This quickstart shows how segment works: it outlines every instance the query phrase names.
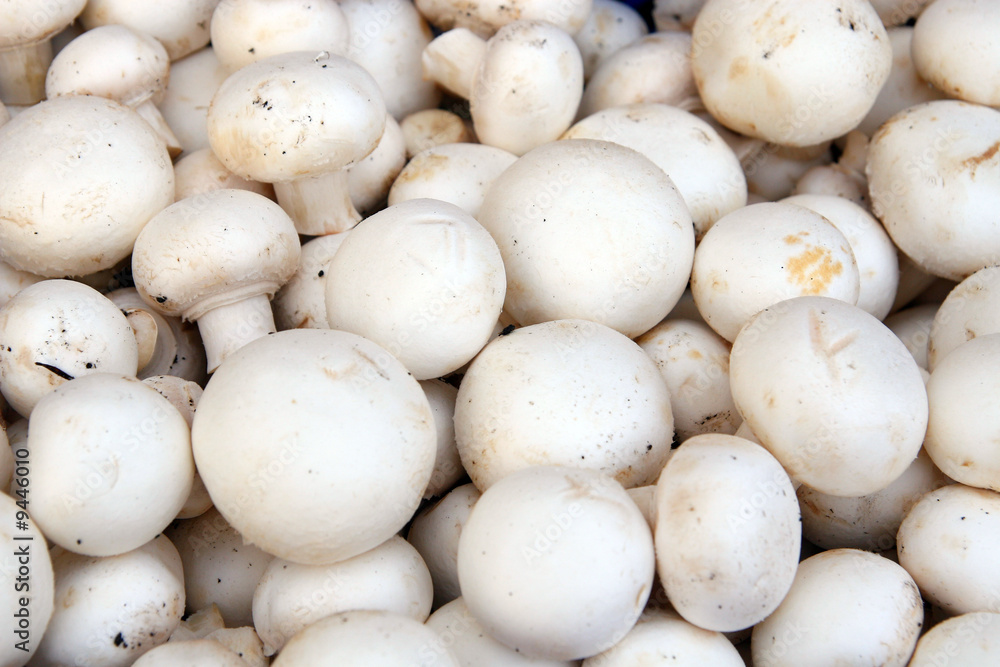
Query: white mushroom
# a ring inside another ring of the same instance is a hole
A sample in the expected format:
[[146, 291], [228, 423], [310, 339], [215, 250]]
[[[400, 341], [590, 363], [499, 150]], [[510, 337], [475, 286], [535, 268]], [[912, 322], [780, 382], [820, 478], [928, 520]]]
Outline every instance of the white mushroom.
[[573, 35], [583, 59], [585, 81], [589, 80], [596, 69], [609, 57], [619, 50], [644, 37], [648, 32], [648, 27], [640, 14], [631, 5], [613, 0], [593, 0], [593, 7], [582, 28]]
[[924, 495], [911, 509], [904, 519], [897, 534], [897, 547], [899, 562], [912, 576], [926, 600], [952, 614], [991, 610], [996, 606], [996, 593], [1000, 588], [1000, 574], [994, 564], [1000, 533], [1000, 494], [988, 490], [972, 488], [961, 484], [953, 484]]
[[[23, 485], [14, 485], [13, 497], [0, 493], [0, 550], [0, 583], [3, 593], [0, 597], [0, 612], [4, 615], [8, 636], [0, 651], [0, 663], [9, 667], [21, 667], [31, 659], [44, 636], [53, 611], [54, 601], [54, 575], [45, 537], [24, 508], [32, 506], [31, 478], [22, 475]], [[29, 471], [33, 462], [26, 449], [18, 447], [11, 462], [23, 471]]]
[[45, 74], [54, 56], [50, 39], [73, 22], [87, 4], [86, 0], [55, 0], [41, 5], [29, 0], [17, 0], [5, 3], [0, 13], [0, 99], [6, 105], [34, 105], [45, 98]]
[[17, 270], [5, 262], [0, 261], [0, 308], [4, 305], [19, 292], [23, 289], [28, 286], [44, 280], [44, 278], [28, 272]]
[[423, 78], [420, 60], [420, 54], [433, 37], [424, 18], [412, 2], [401, 2], [397, 0], [337, 0], [347, 18], [350, 28], [350, 43], [346, 56], [363, 66], [372, 76], [381, 90], [388, 111], [397, 121], [416, 111], [436, 107], [440, 99], [440, 92], [433, 82]]
[[434, 608], [438, 608], [453, 600], [461, 595], [457, 569], [458, 547], [462, 530], [476, 502], [481, 494], [472, 483], [457, 487], [436, 503], [425, 508], [417, 514], [410, 525], [407, 539], [421, 555], [431, 575], [434, 588]]
[[193, 482], [194, 470], [188, 425], [179, 412], [159, 393], [134, 378], [101, 373], [69, 381], [48, 394], [36, 405], [29, 423], [28, 447], [32, 458], [31, 477], [37, 487], [31, 503], [32, 514], [50, 540], [66, 549], [91, 556], [111, 556], [135, 549], [152, 539], [169, 524], [186, 501]]
[[638, 338], [636, 342], [655, 362], [668, 387], [675, 429], [680, 442], [698, 434], [711, 433], [734, 434], [741, 420], [730, 391], [729, 372], [730, 345], [703, 322], [676, 319], [671, 316]]
[[270, 660], [263, 652], [263, 645], [253, 627], [241, 627], [237, 628], [221, 628], [210, 633], [204, 638], [216, 641], [237, 654], [243, 662], [243, 667], [266, 667], [270, 666]]
[[458, 570], [463, 598], [473, 616], [491, 636], [526, 656], [569, 661], [594, 655], [607, 649], [632, 628], [642, 612], [653, 584], [654, 558], [652, 535], [641, 512], [618, 483], [596, 471], [553, 466], [539, 466], [515, 472], [496, 483], [480, 497], [462, 532], [459, 545]]
[[424, 75], [459, 95], [468, 98], [475, 132], [480, 142], [520, 155], [557, 138], [570, 126], [577, 111], [583, 91], [583, 66], [578, 47], [567, 33], [545, 21], [518, 20], [503, 27], [487, 42], [461, 27], [442, 34], [427, 46], [422, 55]]
[[459, 387], [455, 416], [456, 438], [463, 465], [478, 488], [484, 491], [506, 476], [534, 465], [561, 465], [600, 471], [627, 487], [653, 484], [668, 457], [674, 431], [668, 388], [653, 360], [633, 341], [601, 324], [579, 320], [558, 320], [520, 328], [491, 342], [472, 362]]
[[183, 567], [187, 610], [199, 610], [215, 604], [223, 621], [229, 628], [253, 625], [252, 600], [257, 584], [274, 556], [243, 540], [242, 536], [214, 508], [193, 519], [175, 522], [165, 532], [178, 550]]
[[168, 642], [157, 647], [145, 654], [133, 663], [133, 667], [176, 667], [181, 664], [190, 665], [211, 665], [215, 667], [246, 667], [244, 661], [235, 653], [216, 641], [208, 639], [199, 639], [190, 641], [176, 642]]
[[356, 210], [363, 216], [367, 216], [385, 207], [386, 198], [394, 181], [407, 163], [405, 139], [401, 127], [391, 115], [386, 113], [385, 128], [374, 150], [361, 160], [346, 168], [350, 198]]
[[433, 594], [431, 576], [419, 553], [401, 537], [394, 536], [374, 549], [331, 565], [302, 565], [276, 558], [270, 562], [260, 579], [253, 597], [253, 623], [264, 644], [265, 655], [272, 655], [280, 651], [291, 637], [313, 623], [334, 614], [359, 609], [393, 612], [424, 622], [430, 613]]
[[69, 380], [94, 373], [117, 373], [135, 376], [138, 364], [138, 351], [135, 337], [127, 319], [115, 304], [92, 288], [74, 281], [60, 280], [46, 280], [26, 288], [13, 297], [0, 311], [0, 388], [6, 401], [20, 414], [27, 417], [41, 398]]
[[[331, 328], [349, 331], [378, 343], [401, 361], [418, 381], [443, 376], [464, 365], [485, 346], [502, 309], [506, 284], [503, 263], [497, 245], [480, 223], [456, 206], [435, 200], [422, 199], [403, 202], [373, 215], [348, 235], [328, 264], [326, 294], [327, 319]], [[367, 273], [364, 281], [356, 278]]]
[[335, 0], [317, 0], [307, 3], [296, 0], [221, 0], [212, 14], [210, 27], [211, 43], [217, 57], [225, 68], [232, 72], [261, 59], [280, 54], [297, 51], [325, 51], [343, 56], [348, 48], [350, 29], [347, 18]]
[[931, 327], [927, 355], [927, 369], [933, 372], [944, 359], [963, 344], [981, 335], [1000, 333], [1000, 265], [986, 267], [975, 272], [952, 289], [936, 311]]
[[539, 659], [522, 654], [491, 637], [470, 612], [460, 596], [434, 612], [426, 622], [426, 626], [434, 630], [437, 634], [441, 645], [448, 648], [455, 656], [463, 667], [479, 664], [494, 667], [574, 667], [580, 663], [573, 661]]
[[194, 52], [208, 44], [210, 37], [210, 18], [220, 0], [183, 0], [161, 3], [137, 3], [132, 0], [89, 0], [80, 17], [83, 27], [89, 30], [101, 25], [122, 24], [149, 33], [164, 45], [172, 62]]
[[227, 78], [214, 95], [207, 117], [209, 139], [214, 152], [228, 170], [243, 178], [274, 184], [278, 201], [292, 218], [300, 234], [318, 235], [341, 232], [354, 226], [361, 218], [351, 202], [345, 168], [374, 151], [384, 131], [386, 112], [376, 81], [362, 67], [345, 58], [324, 52], [292, 52], [264, 58], [239, 70]]
[[105, 25], [89, 30], [69, 43], [54, 59], [48, 70], [45, 87], [47, 98], [76, 94], [91, 95], [112, 99], [132, 108], [146, 120], [164, 143], [173, 158], [182, 152], [182, 147], [154, 103], [169, 81], [169, 57], [163, 45], [149, 34], [135, 30], [123, 25]]
[[577, 117], [582, 118], [608, 108], [638, 103], [660, 103], [680, 107], [701, 106], [697, 101], [697, 90], [692, 72], [690, 55], [692, 46], [691, 36], [685, 32], [662, 32], [646, 36], [618, 50], [603, 61], [590, 78], [583, 93]]
[[157, 106], [187, 153], [209, 147], [206, 118], [211, 99], [228, 74], [215, 55], [211, 46], [207, 46], [171, 64], [170, 80]]
[[220, 513], [250, 542], [284, 559], [307, 564], [330, 563], [349, 558], [381, 544], [406, 524], [416, 510], [433, 469], [436, 446], [432, 411], [419, 384], [394, 357], [370, 341], [342, 331], [297, 329], [259, 338], [232, 355], [216, 372], [206, 387], [195, 416], [192, 439], [197, 467]]
[[924, 614], [922, 600], [912, 577], [900, 566], [879, 555], [851, 549], [837, 549], [814, 555], [800, 563], [792, 588], [774, 613], [754, 628], [751, 643], [753, 664], [786, 667], [823, 663], [875, 664], [890, 667], [905, 667], [919, 636]]
[[694, 230], [688, 210], [680, 193], [663, 171], [642, 154], [614, 143], [587, 139], [577, 139], [548, 143], [523, 156], [494, 181], [482, 205], [478, 219], [496, 240], [504, 260], [508, 283], [504, 308], [517, 322], [526, 325], [559, 319], [581, 318], [600, 322], [634, 338], [659, 323], [678, 301], [687, 283], [694, 255]]
[[927, 384], [929, 407], [929, 421], [925, 444], [927, 452], [941, 470], [950, 477], [966, 485], [1000, 491], [1000, 420], [995, 408], [1000, 402], [1000, 378], [996, 372], [1000, 364], [1000, 333], [977, 337], [960, 346], [936, 365]]
[[4, 185], [0, 195], [0, 256], [15, 268], [46, 277], [81, 276], [109, 268], [128, 256], [139, 232], [150, 218], [174, 200], [174, 175], [166, 148], [147, 123], [128, 108], [116, 102], [92, 96], [68, 96], [43, 102], [20, 114], [0, 130], [0, 180]]
[[185, 600], [181, 563], [176, 550], [166, 537], [160, 535], [139, 548], [120, 555], [100, 558], [84, 556], [57, 548], [53, 550], [52, 561], [55, 574], [55, 609], [35, 658], [39, 665], [98, 664], [107, 667], [127, 667], [143, 654], [165, 642], [180, 622]]
[[933, 0], [869, 0], [886, 27], [900, 26], [906, 23], [912, 18], [918, 17], [921, 13]]
[[276, 294], [272, 304], [276, 326], [278, 330], [302, 328], [330, 329], [326, 311], [326, 289], [328, 265], [350, 231], [313, 238], [302, 246], [298, 268], [295, 273]]
[[175, 201], [204, 194], [217, 189], [244, 189], [274, 199], [274, 190], [272, 185], [242, 178], [234, 174], [223, 165], [209, 148], [205, 147], [187, 151], [185, 155], [174, 163], [175, 183]]
[[473, 138], [469, 127], [461, 117], [450, 111], [442, 109], [426, 109], [407, 115], [399, 124], [405, 140], [407, 158], [411, 158], [424, 150], [442, 145], [471, 142]]
[[465, 143], [452, 143], [429, 148], [414, 156], [401, 171], [389, 190], [388, 204], [392, 206], [411, 199], [427, 198], [436, 199], [454, 204], [478, 220], [482, 203], [489, 189], [497, 177], [517, 160], [517, 156], [502, 149], [481, 144]]
[[907, 667], [934, 667], [941, 663], [943, 659], [969, 667], [990, 667], [1000, 662], [1000, 612], [992, 611], [983, 611], [959, 615], [945, 620], [935, 625], [921, 637]]
[[760, 203], [739, 209], [721, 218], [709, 229], [696, 249], [691, 277], [691, 290], [699, 311], [709, 325], [730, 343], [751, 317], [763, 309], [786, 299], [809, 295], [836, 298], [852, 305], [858, 301], [860, 280], [857, 263], [848, 240], [832, 223], [819, 214], [803, 207], [782, 203]]
[[1000, 4], [986, 0], [938, 0], [927, 7], [920, 15], [914, 27], [911, 49], [914, 67], [921, 76], [947, 95], [970, 102], [997, 107], [1000, 103], [1000, 74], [995, 66], [1000, 56]]
[[900, 340], [879, 321], [858, 307], [827, 297], [806, 296], [781, 302], [758, 313], [740, 332], [733, 345], [730, 363], [731, 389], [738, 410], [765, 447], [774, 454], [793, 478], [822, 492], [840, 496], [859, 496], [882, 490], [903, 473], [917, 455], [925, 433], [927, 421], [926, 393], [919, 368]]
[[927, 273], [959, 281], [977, 270], [995, 263], [1000, 255], [1000, 242], [993, 213], [1000, 204], [1000, 111], [954, 100], [943, 100], [918, 105], [896, 114], [875, 133], [870, 144], [866, 169], [874, 214], [881, 220], [895, 244]]
[[894, 313], [885, 319], [883, 323], [899, 337], [921, 368], [928, 370], [928, 349], [933, 319], [940, 305], [935, 303], [914, 306]]
[[692, 68], [701, 98], [710, 112], [725, 125], [741, 133], [783, 145], [804, 146], [832, 139], [853, 129], [868, 113], [891, 68], [892, 55], [885, 28], [871, 5], [865, 0], [844, 0], [834, 3], [805, 3], [794, 0], [773, 0], [751, 3], [740, 0], [709, 0], [700, 12], [693, 28]]
[[437, 449], [434, 470], [424, 494], [425, 499], [442, 496], [453, 488], [465, 474], [456, 444], [454, 424], [454, 415], [457, 396], [457, 388], [441, 380], [431, 379], [420, 382], [433, 412], [437, 438]]
[[415, 656], [419, 656], [420, 667], [460, 667], [459, 663], [448, 649], [441, 644], [435, 632], [421, 623], [409, 617], [389, 612], [373, 611], [350, 611], [325, 618], [307, 627], [292, 638], [273, 662], [271, 667], [316, 667], [320, 665], [383, 665], [395, 667], [413, 664]]
[[747, 184], [741, 165], [734, 152], [708, 123], [683, 110], [663, 104], [642, 103], [605, 109], [585, 118], [574, 125], [563, 135], [563, 139], [584, 138], [611, 141], [640, 152], [660, 167], [670, 178], [684, 199], [695, 226], [696, 235], [699, 239], [719, 218], [747, 204]]
[[661, 473], [656, 490], [656, 547], [658, 576], [672, 605], [685, 620], [701, 628], [717, 631], [734, 631], [749, 627], [767, 618], [779, 605], [792, 584], [799, 558], [801, 535], [799, 508], [792, 485], [778, 460], [757, 444], [730, 435], [708, 434], [691, 437], [679, 447]]
[[548, 22], [573, 35], [581, 29], [592, 12], [593, 4], [591, 0], [484, 0], [471, 5], [457, 0], [415, 0], [416, 7], [434, 26], [444, 31], [455, 28], [468, 29], [485, 38], [489, 38], [504, 26], [518, 19]]
[[245, 190], [219, 189], [197, 198], [174, 203], [155, 216], [144, 228], [136, 241], [132, 257], [133, 275], [137, 290], [144, 301], [162, 314], [197, 322], [206, 353], [208, 372], [214, 371], [224, 358], [252, 340], [275, 331], [269, 299], [292, 276], [299, 261], [300, 247], [293, 222], [279, 206], [263, 196]]

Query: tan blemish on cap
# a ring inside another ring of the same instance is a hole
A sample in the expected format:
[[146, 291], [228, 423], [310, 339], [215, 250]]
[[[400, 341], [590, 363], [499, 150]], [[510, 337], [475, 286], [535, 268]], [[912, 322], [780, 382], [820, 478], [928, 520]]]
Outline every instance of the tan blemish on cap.
[[793, 283], [803, 288], [803, 295], [815, 295], [822, 294], [834, 279], [843, 272], [843, 264], [839, 261], [835, 261], [829, 250], [818, 246], [809, 245], [803, 252], [790, 258], [786, 264], [789, 275], [788, 280]]

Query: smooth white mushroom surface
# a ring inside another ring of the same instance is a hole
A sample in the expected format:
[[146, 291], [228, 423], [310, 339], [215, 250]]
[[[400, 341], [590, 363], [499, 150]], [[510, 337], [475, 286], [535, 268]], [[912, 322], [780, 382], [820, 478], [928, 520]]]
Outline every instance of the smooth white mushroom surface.
[[436, 440], [433, 416], [423, 389], [398, 360], [376, 344], [353, 334], [331, 330], [295, 329], [263, 337], [237, 351], [222, 364], [209, 381], [197, 408], [191, 439], [198, 470], [219, 511], [246, 540], [284, 559], [307, 564], [328, 564], [363, 553], [390, 538], [411, 519], [420, 502], [434, 467]]
[[1000, 332], [1000, 264], [980, 269], [961, 282], [950, 291], [933, 316], [927, 353], [927, 368], [932, 372], [955, 350], [967, 342], [979, 336]]
[[164, 45], [172, 60], [177, 60], [207, 45], [210, 38], [210, 20], [219, 0], [180, 0], [168, 3], [136, 3], [131, 0], [89, 0], [80, 17], [83, 27], [89, 30], [97, 26], [112, 24], [120, 24], [149, 33]]
[[958, 615], [940, 622], [923, 635], [918, 642], [908, 667], [930, 667], [941, 664], [945, 660], [970, 667], [990, 667], [1000, 662], [1000, 612], [992, 611], [982, 611]]

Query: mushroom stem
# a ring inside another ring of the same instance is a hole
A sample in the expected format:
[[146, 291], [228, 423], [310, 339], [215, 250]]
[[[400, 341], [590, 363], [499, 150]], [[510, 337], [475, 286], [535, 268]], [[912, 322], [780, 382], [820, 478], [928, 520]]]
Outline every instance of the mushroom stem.
[[252, 341], [265, 336], [276, 331], [272, 312], [268, 296], [263, 293], [209, 310], [198, 318], [198, 324], [206, 354], [208, 373], [214, 372], [225, 358]]
[[30, 106], [45, 99], [45, 84], [46, 74], [53, 57], [50, 39], [44, 39], [39, 41], [14, 47], [0, 51], [0, 99], [4, 104]]
[[444, 33], [432, 41], [423, 51], [422, 58], [424, 78], [435, 82], [450, 92], [465, 99], [469, 99], [478, 67], [485, 55], [487, 44], [485, 40], [469, 30], [462, 28], [455, 28]]
[[294, 222], [299, 234], [317, 236], [343, 232], [353, 227], [362, 219], [351, 201], [347, 170], [333, 172], [282, 183], [274, 183], [275, 194], [280, 205]]
[[150, 98], [132, 108], [153, 128], [153, 130], [164, 143], [169, 153], [171, 158], [175, 158], [183, 152], [183, 148], [175, 134], [169, 126], [159, 110]]

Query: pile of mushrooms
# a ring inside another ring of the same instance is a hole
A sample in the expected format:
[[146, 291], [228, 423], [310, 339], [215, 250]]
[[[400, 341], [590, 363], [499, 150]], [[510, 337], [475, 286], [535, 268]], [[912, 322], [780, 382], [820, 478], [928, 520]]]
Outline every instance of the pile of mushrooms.
[[303, 667], [350, 664], [394, 667], [876, 664], [900, 666], [1000, 665], [1000, 28], [1000, 3], [987, 0], [651, 0], [640, 7], [617, 0], [198, 0], [158, 4], [116, 0], [11, 0], [0, 7], [0, 533], [0, 665]]

